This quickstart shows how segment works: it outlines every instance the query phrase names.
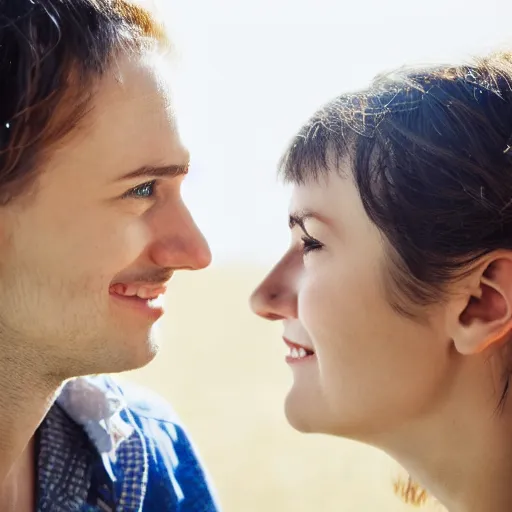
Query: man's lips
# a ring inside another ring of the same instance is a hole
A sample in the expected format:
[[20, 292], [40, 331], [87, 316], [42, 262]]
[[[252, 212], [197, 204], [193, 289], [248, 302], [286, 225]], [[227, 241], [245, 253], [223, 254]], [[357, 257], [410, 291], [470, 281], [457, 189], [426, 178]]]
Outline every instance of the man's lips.
[[122, 283], [117, 283], [112, 285], [111, 285], [109, 290], [111, 294], [127, 297], [138, 297], [145, 300], [149, 300], [154, 299], [166, 292], [166, 286], [162, 284], [155, 285], [154, 283], [150, 284], [144, 283], [132, 283], [128, 284]]
[[110, 285], [109, 292], [111, 297], [116, 303], [127, 307], [132, 311], [137, 311], [154, 321], [164, 314], [163, 305], [163, 295], [166, 291], [166, 287], [160, 283], [158, 285], [145, 283], [130, 284], [120, 283]]

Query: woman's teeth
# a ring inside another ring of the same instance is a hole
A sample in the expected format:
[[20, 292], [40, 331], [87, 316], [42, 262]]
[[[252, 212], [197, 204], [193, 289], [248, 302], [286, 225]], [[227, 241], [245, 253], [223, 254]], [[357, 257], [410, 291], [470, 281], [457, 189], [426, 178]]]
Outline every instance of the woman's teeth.
[[298, 359], [306, 357], [308, 354], [308, 352], [303, 348], [291, 348], [290, 351], [290, 357], [296, 359]]

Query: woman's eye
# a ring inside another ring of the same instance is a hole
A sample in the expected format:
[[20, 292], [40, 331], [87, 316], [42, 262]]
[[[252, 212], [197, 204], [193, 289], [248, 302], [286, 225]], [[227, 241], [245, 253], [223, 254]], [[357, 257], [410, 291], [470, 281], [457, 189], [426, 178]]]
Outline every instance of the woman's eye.
[[151, 197], [154, 195], [154, 191], [156, 180], [155, 180], [142, 184], [132, 189], [125, 193], [123, 197], [146, 199]]
[[323, 248], [323, 244], [317, 240], [314, 239], [305, 235], [301, 237], [303, 254], [305, 255], [313, 251], [322, 249]]

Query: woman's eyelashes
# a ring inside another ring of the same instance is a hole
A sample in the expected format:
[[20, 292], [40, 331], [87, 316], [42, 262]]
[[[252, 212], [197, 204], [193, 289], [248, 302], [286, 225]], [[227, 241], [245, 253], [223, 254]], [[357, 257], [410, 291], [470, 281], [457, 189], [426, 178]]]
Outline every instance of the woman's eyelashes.
[[289, 214], [289, 226], [292, 231], [294, 227], [299, 227], [302, 232], [301, 241], [302, 252], [304, 256], [313, 251], [317, 251], [323, 248], [325, 246], [321, 242], [310, 235], [309, 234], [305, 226], [305, 221], [308, 216], [313, 216], [310, 214], [301, 214]]
[[319, 250], [323, 248], [323, 244], [309, 235], [304, 234], [301, 238], [302, 246], [302, 251], [304, 255], [306, 255], [311, 252]]

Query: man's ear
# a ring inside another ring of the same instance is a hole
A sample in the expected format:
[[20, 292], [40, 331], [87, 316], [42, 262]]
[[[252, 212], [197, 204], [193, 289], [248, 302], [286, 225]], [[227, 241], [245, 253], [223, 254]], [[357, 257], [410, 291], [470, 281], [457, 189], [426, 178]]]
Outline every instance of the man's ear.
[[490, 346], [504, 340], [505, 336], [512, 330], [512, 253], [500, 253], [502, 254], [489, 255], [482, 264], [478, 265], [464, 281], [468, 284], [465, 292], [451, 302], [449, 324], [450, 335], [458, 352], [466, 355], [478, 353]]

